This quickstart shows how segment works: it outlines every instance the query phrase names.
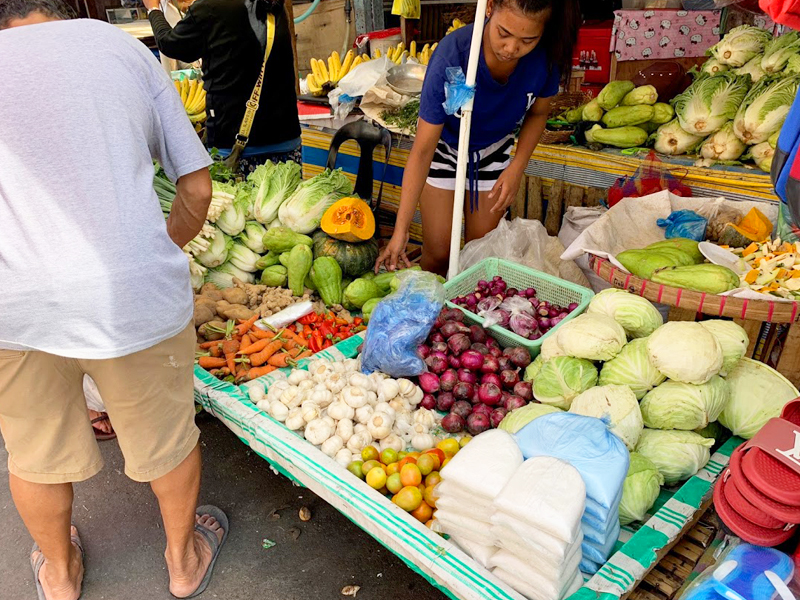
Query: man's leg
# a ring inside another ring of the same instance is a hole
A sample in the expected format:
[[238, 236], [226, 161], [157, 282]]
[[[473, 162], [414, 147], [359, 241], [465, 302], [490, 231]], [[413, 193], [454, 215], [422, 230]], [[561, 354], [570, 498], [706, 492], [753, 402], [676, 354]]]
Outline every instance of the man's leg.
[[83, 574], [82, 558], [78, 549], [71, 541], [71, 514], [73, 498], [72, 484], [41, 484], [27, 482], [12, 474], [10, 478], [10, 489], [17, 509], [29, 532], [47, 559], [38, 574], [48, 600], [76, 600], [80, 597]]
[[224, 532], [214, 518], [202, 514], [199, 518], [195, 515], [200, 484], [201, 462], [199, 446], [196, 446], [189, 456], [173, 471], [151, 482], [151, 486], [158, 499], [164, 523], [167, 545], [165, 556], [170, 576], [170, 592], [178, 598], [187, 596], [194, 592], [202, 580], [210, 564], [212, 556], [208, 541], [195, 528], [196, 522], [215, 532], [221, 541]]

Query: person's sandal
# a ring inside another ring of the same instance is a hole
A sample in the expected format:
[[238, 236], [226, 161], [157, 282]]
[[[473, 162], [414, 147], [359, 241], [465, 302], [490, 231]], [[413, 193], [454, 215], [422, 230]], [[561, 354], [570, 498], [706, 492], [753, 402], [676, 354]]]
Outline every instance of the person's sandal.
[[204, 592], [208, 586], [211, 580], [215, 564], [221, 549], [227, 539], [229, 532], [229, 521], [225, 513], [220, 509], [214, 506], [207, 505], [196, 508], [196, 515], [200, 516], [207, 515], [214, 518], [223, 530], [223, 535], [222, 540], [218, 540], [217, 534], [196, 522], [195, 526], [195, 530], [201, 533], [207, 540], [211, 549], [212, 555], [211, 561], [203, 579], [196, 590], [191, 594], [184, 598], [193, 598], [198, 596]]
[[[31, 566], [33, 571], [36, 588], [38, 596], [38, 600], [47, 600], [39, 575], [41, 568], [44, 564], [45, 558], [38, 545], [35, 542], [31, 550]], [[80, 550], [81, 558], [85, 570], [85, 552], [79, 535], [76, 527], [76, 535], [71, 535], [71, 541]], [[32, 556], [36, 552], [40, 552], [38, 557], [35, 561]]]
[[109, 433], [104, 432], [94, 427], [95, 423], [106, 421], [110, 422], [109, 416], [106, 413], [101, 416], [91, 420], [92, 427], [95, 437], [97, 441], [106, 441], [115, 439], [117, 435], [113, 430], [113, 425], [112, 427], [112, 431]]

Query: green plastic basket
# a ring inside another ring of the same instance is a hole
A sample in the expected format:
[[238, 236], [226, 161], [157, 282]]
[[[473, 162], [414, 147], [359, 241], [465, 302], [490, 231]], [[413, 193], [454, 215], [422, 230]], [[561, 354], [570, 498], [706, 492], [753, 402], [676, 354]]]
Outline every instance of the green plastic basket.
[[444, 285], [448, 307], [462, 310], [469, 322], [483, 324], [484, 319], [462, 307], [452, 303], [451, 299], [471, 293], [481, 279], [489, 281], [495, 276], [500, 275], [509, 286], [519, 289], [535, 288], [539, 299], [565, 307], [572, 303], [577, 303], [578, 307], [567, 316], [557, 325], [537, 340], [528, 340], [498, 325], [491, 326], [489, 330], [502, 346], [521, 346], [527, 349], [533, 358], [539, 354], [542, 343], [564, 322], [584, 312], [594, 295], [592, 290], [545, 273], [505, 260], [494, 258], [487, 258], [458, 275]]

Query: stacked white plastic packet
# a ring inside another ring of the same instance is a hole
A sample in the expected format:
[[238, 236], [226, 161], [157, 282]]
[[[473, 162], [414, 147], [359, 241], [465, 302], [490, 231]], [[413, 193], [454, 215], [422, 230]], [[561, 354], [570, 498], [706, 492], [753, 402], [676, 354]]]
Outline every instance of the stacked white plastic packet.
[[582, 554], [583, 535], [581, 531], [581, 521], [584, 510], [586, 491], [584, 483], [579, 472], [567, 463], [552, 457], [538, 457], [526, 460], [495, 499], [496, 510], [491, 518], [492, 524], [491, 533], [500, 550], [492, 555], [487, 564], [496, 576], [531, 600], [560, 600], [577, 591], [584, 582], [579, 570]]
[[453, 457], [446, 467], [441, 471], [442, 482], [437, 486], [436, 517], [439, 529], [448, 535], [478, 562], [488, 567], [488, 562], [497, 549], [490, 531], [492, 515], [495, 511], [494, 500], [523, 462], [522, 454], [512, 435], [502, 430], [490, 430], [476, 437]]
[[569, 413], [551, 413], [535, 419], [516, 433], [516, 439], [526, 459], [544, 456], [555, 457], [568, 463], [577, 469], [585, 484], [585, 509], [580, 527], [583, 534], [580, 570], [588, 574], [595, 574], [608, 559], [619, 536], [619, 505], [629, 462], [629, 453], [623, 442], [615, 435], [609, 431], [606, 423], [600, 419]]

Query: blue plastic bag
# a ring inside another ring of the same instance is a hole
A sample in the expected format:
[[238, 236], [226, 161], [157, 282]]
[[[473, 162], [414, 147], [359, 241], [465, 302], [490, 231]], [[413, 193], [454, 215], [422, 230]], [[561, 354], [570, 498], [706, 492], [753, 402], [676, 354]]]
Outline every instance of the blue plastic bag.
[[444, 288], [433, 273], [416, 271], [407, 271], [397, 274], [400, 281], [399, 289], [382, 300], [375, 306], [371, 315], [362, 354], [362, 372], [369, 374], [378, 370], [394, 378], [417, 376], [426, 371], [426, 365], [417, 353], [417, 348], [427, 337], [444, 304], [445, 298]]
[[443, 104], [446, 114], [451, 115], [455, 114], [470, 100], [474, 97], [475, 91], [475, 87], [466, 85], [466, 80], [465, 75], [461, 67], [446, 67], [446, 76], [447, 80], [444, 85], [445, 90], [445, 100]]
[[705, 240], [705, 234], [708, 222], [707, 219], [693, 211], [689, 210], [680, 210], [672, 212], [666, 219], [658, 219], [657, 224], [659, 227], [666, 228], [665, 238], [686, 238], [701, 242]]

